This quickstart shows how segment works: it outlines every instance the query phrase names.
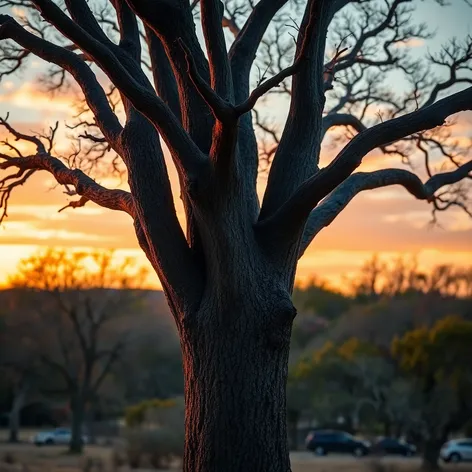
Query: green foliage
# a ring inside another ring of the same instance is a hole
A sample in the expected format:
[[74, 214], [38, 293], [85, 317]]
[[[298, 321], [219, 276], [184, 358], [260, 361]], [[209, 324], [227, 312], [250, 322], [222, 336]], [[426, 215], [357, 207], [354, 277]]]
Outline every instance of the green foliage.
[[347, 364], [354, 361], [360, 357], [379, 356], [380, 352], [377, 347], [369, 343], [360, 340], [356, 338], [351, 338], [341, 344], [337, 345], [330, 341], [326, 342], [320, 349], [315, 351], [309, 356], [302, 357], [289, 374], [289, 379], [293, 380], [307, 378], [314, 376], [319, 376], [322, 372], [326, 373], [338, 365]]
[[147, 414], [153, 410], [166, 409], [176, 407], [177, 403], [175, 399], [168, 399], [164, 400], [160, 399], [152, 399], [150, 400], [146, 400], [138, 404], [126, 408], [125, 415], [125, 422], [128, 427], [132, 427], [141, 426], [145, 422]]
[[403, 371], [427, 382], [432, 380], [439, 381], [447, 378], [455, 383], [472, 374], [472, 365], [470, 361], [472, 357], [472, 322], [455, 316], [450, 316], [436, 322], [430, 329], [424, 327], [408, 332], [402, 338], [398, 337], [393, 340], [391, 350], [394, 357], [399, 363]]
[[302, 310], [307, 310], [314, 314], [330, 320], [334, 319], [338, 317], [347, 310], [352, 300], [340, 292], [330, 287], [327, 283], [313, 278], [308, 284], [302, 287], [300, 286], [296, 287], [293, 297], [295, 306]]
[[291, 398], [293, 403], [297, 400], [304, 397], [304, 409], [309, 409], [316, 417], [318, 421], [334, 422], [338, 416], [349, 417], [356, 423], [361, 409], [365, 411], [379, 408], [376, 395], [378, 388], [388, 388], [391, 381], [392, 367], [382, 356], [377, 347], [354, 338], [337, 345], [328, 341], [323, 347], [300, 359], [289, 372], [288, 394], [289, 406]]
[[466, 423], [472, 419], [472, 365], [470, 361], [472, 357], [472, 322], [453, 316], [449, 316], [438, 321], [430, 328], [425, 327], [416, 329], [396, 338], [392, 343], [391, 350], [393, 356], [397, 361], [402, 373], [414, 381], [416, 385], [416, 393], [420, 398], [418, 403], [420, 412], [419, 416], [421, 428], [427, 431], [427, 437], [440, 439], [447, 436], [450, 432], [460, 430]]

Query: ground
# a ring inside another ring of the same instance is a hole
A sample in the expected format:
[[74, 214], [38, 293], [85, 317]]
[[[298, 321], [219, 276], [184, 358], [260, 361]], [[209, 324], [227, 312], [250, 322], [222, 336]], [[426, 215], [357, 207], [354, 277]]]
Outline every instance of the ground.
[[[12, 472], [16, 471], [29, 472], [123, 472], [131, 470], [126, 466], [114, 469], [110, 467], [112, 448], [101, 446], [90, 446], [86, 449], [85, 457], [68, 456], [66, 447], [48, 447], [38, 448], [32, 445], [22, 444], [14, 446], [4, 443], [0, 443], [0, 472]], [[399, 458], [386, 458], [379, 462], [370, 458], [356, 459], [349, 456], [330, 456], [319, 458], [308, 452], [293, 452], [292, 457], [292, 472], [411, 472], [419, 469], [420, 462], [418, 458], [409, 459]], [[460, 465], [458, 466], [449, 466], [444, 470], [453, 470], [459, 472], [472, 472], [472, 465]], [[87, 468], [87, 458], [99, 459], [105, 468], [96, 466], [92, 468]], [[7, 453], [11, 453], [16, 461], [13, 465], [7, 466], [1, 463]], [[133, 469], [137, 472], [156, 472], [155, 470], [139, 469]], [[28, 468], [21, 468], [24, 464]]]
[[[0, 472], [123, 472], [131, 470], [126, 466], [115, 468], [111, 467], [113, 452], [113, 446], [88, 446], [85, 451], [84, 456], [72, 456], [67, 453], [67, 447], [60, 446], [46, 447], [37, 447], [27, 442], [29, 437], [37, 431], [22, 430], [20, 438], [23, 442], [17, 445], [12, 445], [5, 442], [7, 437], [6, 430], [0, 430]], [[369, 458], [357, 459], [347, 455], [343, 456], [331, 455], [324, 457], [317, 457], [306, 451], [291, 453], [292, 465], [292, 472], [413, 472], [418, 470], [420, 466], [420, 458], [387, 457], [381, 460]], [[458, 465], [443, 467], [444, 471], [472, 472], [472, 464], [462, 464]], [[104, 465], [103, 466], [87, 467], [89, 457]], [[13, 456], [14, 464], [5, 466], [4, 459], [8, 456]], [[155, 470], [139, 469], [134, 469], [135, 472], [156, 472]], [[179, 472], [177, 468], [171, 472]]]

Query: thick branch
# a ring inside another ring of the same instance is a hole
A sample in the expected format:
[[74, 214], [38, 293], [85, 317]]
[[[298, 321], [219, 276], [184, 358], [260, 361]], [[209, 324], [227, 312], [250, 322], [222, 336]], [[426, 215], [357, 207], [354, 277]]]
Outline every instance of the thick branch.
[[196, 89], [210, 109], [216, 119], [223, 123], [228, 122], [231, 124], [236, 125], [236, 120], [237, 116], [235, 112], [235, 108], [227, 101], [218, 94], [205, 80], [199, 73], [195, 62], [189, 50], [183, 42], [179, 39], [179, 43], [184, 52], [188, 69], [188, 73]]
[[141, 19], [146, 26], [155, 33], [162, 43], [171, 64], [178, 85], [182, 119], [183, 126], [197, 145], [203, 152], [207, 153], [211, 146], [211, 133], [214, 120], [199, 92], [196, 89], [188, 73], [188, 69], [184, 51], [178, 42], [182, 42], [190, 51], [199, 74], [208, 84], [210, 80], [208, 65], [197, 37], [191, 9], [185, 2], [175, 2], [144, 0], [126, 0], [128, 4]]
[[393, 119], [375, 126], [362, 132], [352, 139], [329, 165], [314, 176], [305, 181], [273, 217], [261, 222], [262, 226], [285, 231], [289, 239], [295, 237], [304, 225], [312, 209], [316, 207], [321, 200], [349, 177], [352, 173], [361, 163], [364, 156], [374, 149], [388, 144], [420, 131], [434, 128], [443, 124], [447, 117], [458, 112], [472, 109], [472, 87], [440, 100], [434, 104], [398, 118]]
[[249, 96], [250, 78], [250, 72], [257, 50], [268, 27], [273, 18], [276, 14], [287, 2], [287, 0], [261, 0], [254, 8], [250, 16], [241, 30], [231, 48], [229, 53], [233, 78], [235, 85], [235, 99], [239, 102], [243, 102]]
[[151, 69], [153, 76], [155, 88], [157, 93], [181, 121], [181, 112], [179, 98], [179, 94], [174, 73], [168, 57], [160, 39], [150, 28], [145, 27], [145, 32], [151, 63]]
[[351, 114], [345, 113], [333, 113], [325, 116], [322, 121], [322, 136], [324, 137], [328, 130], [334, 127], [341, 126], [348, 126], [353, 128], [359, 133], [367, 129], [360, 119], [355, 116]]
[[472, 160], [453, 171], [437, 174], [424, 183], [412, 172], [402, 169], [385, 169], [368, 173], [354, 173], [340, 185], [316, 208], [311, 213], [305, 227], [300, 249], [300, 258], [315, 236], [325, 227], [329, 226], [340, 213], [357, 194], [363, 191], [394, 185], [401, 185], [410, 193], [419, 200], [434, 201], [434, 195], [441, 187], [455, 183], [468, 176], [472, 170]]
[[94, 16], [86, 0], [65, 0], [65, 4], [73, 20], [81, 26], [86, 31], [97, 40], [105, 44], [110, 44], [111, 42], [102, 29], [96, 18]]
[[200, 0], [201, 16], [201, 21], [209, 60], [211, 87], [222, 98], [230, 102], [233, 100], [233, 82], [226, 48], [226, 44], [222, 26], [223, 10], [220, 0]]
[[141, 57], [141, 43], [138, 23], [135, 15], [126, 3], [126, 2], [118, 0], [112, 0], [112, 3], [116, 11], [117, 15], [120, 32], [120, 47], [126, 51], [127, 51], [138, 63]]
[[[0, 159], [5, 159], [0, 164], [0, 170], [5, 170], [13, 168], [17, 169], [23, 174], [30, 170], [45, 170], [52, 174], [59, 184], [75, 186], [76, 193], [101, 206], [109, 209], [124, 211], [134, 217], [134, 204], [133, 199], [130, 193], [122, 190], [114, 189], [108, 189], [100, 185], [78, 169], [71, 169], [58, 159], [48, 154], [42, 153], [22, 157], [10, 157], [0, 154]], [[2, 188], [3, 179], [0, 183], [0, 193], [4, 190], [6, 190], [6, 186]]]
[[116, 57], [111, 50], [95, 39], [63, 13], [61, 9], [50, 0], [34, 0], [35, 5], [40, 9], [42, 16], [50, 22], [65, 36], [75, 43], [99, 65], [117, 87], [130, 101], [136, 109], [149, 119], [160, 133], [171, 151], [178, 170], [186, 179], [188, 175], [198, 175], [200, 166], [206, 159], [182, 127], [176, 117], [163, 101], [152, 91], [137, 82]]
[[9, 16], [5, 15], [0, 15], [0, 40], [8, 38], [13, 40], [26, 49], [45, 61], [53, 63], [64, 69], [72, 75], [79, 85], [83, 92], [88, 105], [92, 111], [103, 134], [110, 143], [114, 143], [122, 128], [118, 119], [110, 107], [105, 93], [88, 65], [75, 54], [61, 47], [55, 45], [28, 32]]
[[293, 193], [299, 185], [317, 171], [321, 141], [321, 123], [325, 100], [324, 71], [324, 57], [327, 29], [331, 19], [333, 5], [328, 0], [311, 0], [306, 7], [305, 13], [297, 42], [295, 62], [301, 59], [310, 58], [301, 61], [300, 68], [293, 77], [291, 102], [289, 114], [280, 143], [275, 155], [271, 171], [269, 175], [268, 183], [261, 210], [261, 219], [266, 218], [277, 211]]

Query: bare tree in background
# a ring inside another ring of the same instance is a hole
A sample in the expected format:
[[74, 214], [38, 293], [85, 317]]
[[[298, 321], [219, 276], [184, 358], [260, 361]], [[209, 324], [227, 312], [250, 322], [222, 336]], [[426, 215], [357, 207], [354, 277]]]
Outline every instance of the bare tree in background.
[[31, 337], [32, 333], [28, 317], [24, 317], [18, 309], [15, 295], [2, 300], [2, 312], [0, 318], [1, 327], [0, 332], [0, 373], [7, 383], [11, 387], [12, 397], [11, 405], [8, 417], [9, 435], [9, 442], [14, 443], [19, 441], [21, 411], [28, 403], [28, 399], [35, 390], [39, 364], [34, 342]]
[[[290, 469], [286, 433], [285, 389], [291, 326], [295, 313], [291, 296], [298, 259], [321, 229], [329, 225], [360, 191], [395, 185], [403, 186], [413, 197], [432, 203], [435, 212], [455, 205], [467, 211], [467, 184], [472, 164], [443, 126], [451, 115], [472, 108], [471, 66], [472, 38], [459, 39], [424, 61], [413, 61], [405, 44], [429, 38], [424, 25], [414, 25], [409, 13], [417, 3], [409, 0], [368, 1], [316, 0], [293, 2], [286, 0], [235, 1], [197, 0], [105, 0], [94, 3], [83, 0], [1, 0], [2, 6], [23, 8], [16, 20], [7, 14], [0, 17], [2, 77], [19, 71], [33, 55], [53, 64], [45, 83], [53, 91], [74, 81], [80, 86], [86, 105], [74, 127], [83, 140], [69, 159], [60, 159], [54, 152], [54, 132], [37, 138], [21, 133], [7, 120], [1, 122], [16, 139], [28, 141], [37, 150], [26, 156], [14, 143], [5, 144], [0, 167], [8, 172], [2, 181], [1, 202], [5, 210], [12, 191], [40, 169], [49, 172], [71, 194], [81, 197], [68, 205], [75, 208], [90, 201], [110, 209], [124, 211], [132, 217], [139, 243], [160, 278], [179, 331], [184, 361], [186, 401], [186, 444], [184, 471], [286, 471]], [[129, 191], [106, 188], [91, 179], [97, 158], [110, 154], [127, 170]], [[371, 172], [356, 172], [366, 155], [375, 149], [400, 155], [405, 161], [421, 156], [424, 170], [382, 168]], [[260, 107], [254, 124], [251, 115], [259, 99], [280, 90], [286, 95], [288, 113], [284, 128], [279, 132], [266, 123], [267, 111]], [[163, 149], [167, 147], [178, 174], [186, 218], [186, 234], [177, 218]], [[321, 169], [320, 160], [323, 138], [336, 126], [349, 131], [342, 137], [342, 150]], [[264, 195], [260, 203], [256, 186], [261, 149], [270, 166]], [[198, 39], [195, 23], [202, 29], [207, 55]], [[399, 83], [398, 73], [406, 80], [404, 85], [393, 91], [391, 83]], [[111, 88], [103, 87], [103, 74], [110, 80]]]
[[36, 362], [40, 362], [49, 372], [49, 379], [55, 379], [53, 393], [66, 396], [69, 400], [72, 416], [72, 436], [70, 446], [71, 452], [81, 452], [83, 444], [83, 427], [86, 416], [86, 408], [94, 402], [102, 384], [125, 351], [128, 333], [119, 326], [119, 317], [132, 314], [140, 300], [140, 291], [136, 289], [142, 279], [141, 275], [133, 271], [132, 262], [128, 260], [120, 264], [115, 262], [111, 253], [68, 253], [51, 250], [21, 261], [17, 272], [11, 279], [11, 286], [22, 289], [20, 305], [24, 311], [20, 316], [28, 326], [29, 339], [32, 344]]

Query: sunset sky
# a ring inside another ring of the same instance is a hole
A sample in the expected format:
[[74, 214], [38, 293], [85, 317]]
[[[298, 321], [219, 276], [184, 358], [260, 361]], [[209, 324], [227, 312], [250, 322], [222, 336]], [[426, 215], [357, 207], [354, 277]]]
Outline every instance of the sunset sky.
[[[400, 254], [416, 255], [421, 265], [426, 269], [434, 264], [451, 263], [462, 265], [472, 265], [472, 221], [460, 210], [453, 210], [440, 216], [440, 226], [430, 227], [431, 210], [428, 204], [414, 200], [404, 189], [391, 187], [359, 195], [331, 226], [320, 233], [299, 264], [298, 277], [303, 280], [315, 275], [339, 284], [376, 251], [390, 257]], [[9, 216], [0, 229], [0, 284], [5, 283], [8, 274], [13, 272], [18, 261], [41, 247], [54, 246], [80, 249], [116, 248], [119, 254], [136, 256], [141, 263], [148, 264], [137, 244], [130, 217], [89, 204], [84, 208], [57, 213], [69, 200], [61, 188], [55, 188], [51, 176], [41, 172], [14, 193], [9, 208]], [[20, 77], [7, 78], [0, 82], [0, 117], [10, 111], [10, 121], [23, 131], [42, 131], [58, 120], [61, 125], [57, 153], [68, 150], [69, 143], [65, 136], [64, 121], [71, 121], [73, 92], [53, 98], [43, 92], [36, 79], [43, 66], [40, 60], [34, 60]], [[420, 43], [412, 45], [421, 54], [438, 49], [440, 44], [455, 35], [461, 39], [472, 32], [472, 9], [467, 9], [460, 0], [453, 0], [453, 7], [440, 9], [431, 2], [421, 2], [418, 14], [437, 31], [437, 37], [425, 45]], [[373, 153], [366, 160], [365, 169], [399, 166], [398, 158]], [[454, 134], [458, 139], [465, 140], [472, 138], [472, 113], [460, 115]], [[152, 285], [158, 286], [157, 276], [149, 280]], [[115, 182], [102, 179], [101, 183], [112, 186]], [[179, 200], [176, 207], [181, 215], [182, 210]], [[171, 177], [175, 185], [175, 173], [172, 169]], [[0, 130], [0, 137], [6, 135]]]

